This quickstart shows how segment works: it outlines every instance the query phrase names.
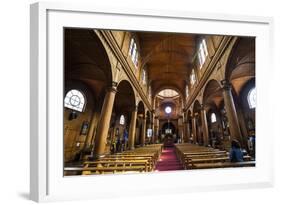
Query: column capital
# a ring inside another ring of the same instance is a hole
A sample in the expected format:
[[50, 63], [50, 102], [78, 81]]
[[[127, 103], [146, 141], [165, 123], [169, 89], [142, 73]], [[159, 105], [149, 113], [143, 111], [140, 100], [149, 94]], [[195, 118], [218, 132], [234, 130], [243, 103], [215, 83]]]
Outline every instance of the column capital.
[[223, 89], [226, 90], [231, 90], [231, 83], [227, 80], [222, 80], [221, 83]]
[[194, 114], [190, 117], [193, 119], [197, 117], [199, 114], [200, 116], [200, 111], [198, 114], [198, 112], [194, 112], [196, 113], [192, 113]]
[[137, 113], [138, 109], [138, 105], [134, 105], [136, 106], [133, 106], [132, 111], [136, 111]]
[[109, 87], [107, 90], [108, 92], [112, 92], [117, 93], [117, 89], [113, 87]]
[[201, 111], [205, 110], [206, 109], [206, 105], [205, 104], [201, 104], [200, 107]]
[[115, 92], [116, 94], [117, 90], [117, 87], [118, 83], [114, 81], [113, 80], [111, 86], [108, 87], [107, 91], [110, 92]]
[[114, 81], [112, 81], [112, 87], [116, 87], [117, 89], [118, 83], [119, 82]]

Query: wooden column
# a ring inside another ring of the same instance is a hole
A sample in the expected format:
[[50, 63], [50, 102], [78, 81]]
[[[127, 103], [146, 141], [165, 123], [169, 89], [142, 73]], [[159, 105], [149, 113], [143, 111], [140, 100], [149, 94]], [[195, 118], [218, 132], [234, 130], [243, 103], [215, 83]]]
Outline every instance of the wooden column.
[[[187, 142], [187, 135], [186, 122], [186, 118], [185, 113], [183, 116], [183, 143]], [[185, 112], [183, 109], [183, 113]]]
[[142, 131], [141, 142], [141, 146], [144, 146], [145, 144], [146, 130], [146, 118], [144, 115], [142, 123]]
[[183, 143], [187, 142], [187, 138], [186, 129], [186, 123], [184, 118], [183, 123]]
[[206, 111], [204, 105], [201, 105], [201, 118], [203, 130], [203, 142], [204, 146], [208, 146], [209, 144], [209, 139], [208, 124], [206, 115]]
[[154, 138], [155, 143], [159, 138], [159, 121], [157, 116], [155, 117], [154, 126], [154, 131], [155, 129]]
[[224, 80], [220, 82], [222, 83], [223, 89], [223, 95], [226, 113], [228, 119], [230, 134], [230, 140], [235, 139], [239, 141], [241, 143], [243, 142], [241, 134], [238, 120], [236, 110], [231, 91], [231, 85], [228, 81]]
[[178, 120], [178, 130], [180, 137], [180, 143], [183, 143], [183, 118], [181, 115]]
[[103, 104], [101, 112], [100, 120], [98, 124], [97, 129], [94, 152], [94, 157], [97, 158], [104, 154], [106, 145], [106, 141], [108, 133], [110, 123], [115, 96], [117, 91], [116, 87], [116, 83], [114, 83], [112, 87], [109, 88], [106, 94]]
[[242, 144], [241, 144], [246, 150], [248, 147], [247, 138], [249, 134], [247, 129], [247, 125], [246, 125], [243, 113], [243, 111], [240, 106], [242, 105], [238, 105], [236, 111], [237, 111], [237, 115], [241, 131], [242, 140]]
[[192, 135], [193, 135], [192, 139], [194, 144], [198, 143], [197, 142], [196, 126], [196, 118], [197, 117], [193, 116], [192, 121]]
[[185, 142], [190, 142], [191, 133], [190, 130], [190, 125], [188, 120], [186, 123], [186, 127], [187, 141]]
[[132, 150], [134, 149], [135, 141], [136, 126], [137, 112], [138, 109], [137, 106], [133, 109], [131, 116], [130, 126], [129, 131], [129, 140], [128, 138], [129, 149]]
[[151, 137], [153, 138], [151, 140], [153, 145], [155, 142], [155, 131], [154, 127], [155, 121], [155, 110], [153, 110], [152, 113], [152, 121], [151, 123], [152, 135]]
[[94, 111], [92, 115], [92, 117], [89, 127], [89, 129], [85, 143], [84, 149], [86, 149], [92, 145], [94, 141], [94, 134], [95, 128], [97, 124], [98, 113], [97, 113]]

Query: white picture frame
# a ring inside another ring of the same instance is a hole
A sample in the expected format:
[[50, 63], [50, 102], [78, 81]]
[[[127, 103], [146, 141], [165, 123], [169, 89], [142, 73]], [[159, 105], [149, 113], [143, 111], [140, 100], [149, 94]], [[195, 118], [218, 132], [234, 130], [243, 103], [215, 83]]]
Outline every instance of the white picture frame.
[[[94, 5], [41, 2], [31, 5], [30, 25], [31, 55], [30, 63], [31, 67], [30, 102], [31, 113], [30, 144], [30, 198], [36, 202], [47, 201], [82, 199], [96, 199], [110, 197], [119, 197], [171, 193], [185, 193], [191, 191], [198, 191], [261, 187], [273, 187], [273, 134], [270, 128], [270, 121], [273, 120], [271, 113], [261, 108], [265, 106], [271, 107], [268, 89], [262, 85], [269, 77], [272, 59], [271, 49], [273, 44], [272, 39], [273, 19], [268, 17], [259, 17], [198, 13], [190, 12], [122, 9], [106, 8], [98, 8]], [[62, 112], [62, 101], [58, 101], [62, 95], [63, 73], [62, 31], [64, 27], [98, 28], [109, 29], [186, 32], [193, 33], [256, 36], [256, 66], [257, 90], [258, 94], [256, 116], [257, 148], [256, 168], [243, 168], [204, 170], [182, 171], [159, 173], [100, 176], [63, 177], [63, 153], [62, 116], [58, 114]], [[117, 188], [111, 184], [119, 184]], [[190, 183], [181, 183], [186, 181]]]

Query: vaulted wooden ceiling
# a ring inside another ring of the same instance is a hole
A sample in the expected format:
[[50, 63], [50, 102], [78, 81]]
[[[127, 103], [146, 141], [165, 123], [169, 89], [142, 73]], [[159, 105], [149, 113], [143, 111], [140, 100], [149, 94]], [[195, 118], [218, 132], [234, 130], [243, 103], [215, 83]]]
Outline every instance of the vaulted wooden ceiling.
[[101, 42], [98, 37], [93, 30], [89, 29], [66, 28], [64, 31], [64, 48], [65, 52], [64, 55], [65, 71], [65, 75], [66, 79], [76, 80], [80, 80], [87, 84], [93, 91], [97, 96], [101, 95], [107, 86], [111, 84], [111, 66], [106, 52]]
[[166, 88], [172, 88], [179, 91], [183, 94], [185, 90], [186, 81], [191, 70], [192, 59], [193, 59], [196, 48], [196, 41], [197, 35], [191, 34], [163, 33], [151, 32], [136, 32], [139, 39], [141, 56], [142, 56], [142, 67], [146, 67], [148, 73], [150, 84], [152, 88], [152, 92], [155, 96], [159, 90]]

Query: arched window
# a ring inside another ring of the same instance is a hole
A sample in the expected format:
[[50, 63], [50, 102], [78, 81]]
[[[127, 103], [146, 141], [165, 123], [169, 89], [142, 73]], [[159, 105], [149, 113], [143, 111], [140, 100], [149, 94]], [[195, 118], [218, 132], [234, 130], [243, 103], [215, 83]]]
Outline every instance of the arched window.
[[85, 105], [86, 104], [84, 95], [79, 91], [75, 89], [71, 89], [73, 90], [68, 91], [64, 99], [64, 106], [73, 110], [80, 111], [78, 112], [83, 112]]
[[120, 118], [119, 124], [122, 125], [126, 124], [125, 123], [125, 119], [124, 115], [121, 115]]
[[256, 108], [256, 89], [255, 87], [251, 89], [248, 94], [247, 98], [250, 109]]
[[145, 85], [147, 81], [147, 76], [146, 71], [147, 70], [143, 69], [142, 74], [142, 83]]
[[149, 86], [148, 91], [148, 97], [151, 102], [152, 95], [151, 86]]
[[189, 89], [187, 85], [186, 88], [186, 99], [189, 95]]
[[215, 113], [212, 113], [211, 116], [211, 123], [213, 123], [217, 121], [216, 118], [216, 117]]
[[198, 58], [200, 66], [200, 70], [201, 69], [205, 61], [207, 56], [208, 56], [208, 52], [206, 42], [205, 38], [204, 40], [203, 38], [200, 44], [199, 43]]
[[194, 85], [196, 81], [196, 78], [194, 69], [193, 68], [190, 76], [190, 79], [191, 85]]
[[131, 38], [130, 46], [129, 49], [129, 53], [131, 57], [132, 61], [136, 67], [137, 69], [138, 61], [138, 52], [137, 45], [134, 38]]

